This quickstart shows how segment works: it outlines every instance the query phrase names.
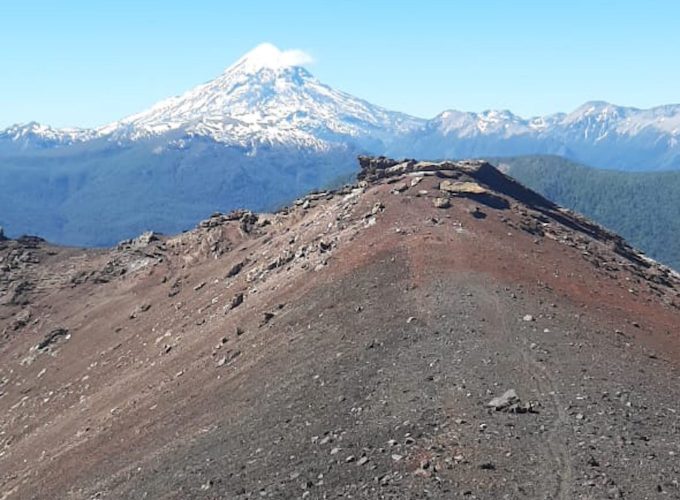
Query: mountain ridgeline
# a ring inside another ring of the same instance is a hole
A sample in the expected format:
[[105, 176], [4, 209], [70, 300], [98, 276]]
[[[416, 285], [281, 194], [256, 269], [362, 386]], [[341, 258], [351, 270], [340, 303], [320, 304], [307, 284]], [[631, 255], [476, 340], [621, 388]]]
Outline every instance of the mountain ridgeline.
[[208, 213], [244, 207], [256, 210], [273, 210], [309, 190], [329, 185], [356, 172], [356, 156], [363, 153], [388, 154], [397, 157], [454, 158], [540, 154], [555, 154], [596, 167], [638, 170], [680, 169], [680, 104], [641, 110], [600, 102], [588, 102], [573, 112], [525, 119], [506, 111], [464, 112], [448, 110], [429, 120], [390, 111], [327, 86], [302, 67], [283, 65], [280, 50], [265, 43], [244, 56], [213, 80], [176, 97], [168, 98], [147, 110], [96, 129], [58, 129], [35, 123], [14, 126], [0, 132], [0, 181], [4, 192], [0, 200], [0, 223], [10, 235], [37, 234], [56, 243], [104, 247], [148, 229], [171, 233], [189, 228]]
[[489, 160], [527, 186], [559, 204], [582, 213], [619, 234], [652, 257], [676, 269], [680, 269], [680, 203], [680, 171], [654, 172], [625, 172], [591, 168], [554, 156], [527, 156], [523, 157], [494, 158]]

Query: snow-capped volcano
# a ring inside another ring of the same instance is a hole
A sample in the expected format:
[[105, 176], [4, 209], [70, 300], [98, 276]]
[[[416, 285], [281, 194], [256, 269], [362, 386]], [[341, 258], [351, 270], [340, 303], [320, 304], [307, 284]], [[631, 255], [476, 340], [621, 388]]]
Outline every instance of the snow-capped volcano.
[[391, 112], [328, 86], [320, 82], [298, 64], [310, 60], [304, 53], [297, 51], [282, 51], [270, 44], [262, 44], [245, 55], [215, 79], [192, 89], [183, 95], [162, 101], [149, 109], [99, 129], [99, 133], [117, 138], [137, 139], [178, 130], [190, 135], [208, 136], [219, 142], [247, 146], [262, 144], [281, 145], [322, 149], [330, 144], [351, 140], [375, 143], [421, 126], [423, 121], [399, 113]]
[[261, 44], [246, 54], [213, 80], [198, 86], [179, 96], [163, 100], [149, 109], [94, 130], [56, 129], [35, 123], [11, 127], [0, 134], [0, 146], [13, 151], [37, 148], [66, 147], [91, 140], [114, 147], [118, 144], [154, 139], [154, 143], [181, 144], [183, 148], [194, 139], [208, 139], [216, 144], [242, 147], [251, 155], [261, 146], [319, 152], [338, 149], [396, 156], [444, 158], [533, 154], [558, 154], [590, 165], [608, 168], [635, 169], [680, 168], [680, 104], [645, 109], [618, 106], [600, 101], [588, 102], [572, 112], [525, 118], [506, 110], [489, 110], [478, 113], [447, 110], [429, 121], [387, 110], [322, 83], [302, 67], [312, 59], [300, 50], [281, 50], [270, 44]]

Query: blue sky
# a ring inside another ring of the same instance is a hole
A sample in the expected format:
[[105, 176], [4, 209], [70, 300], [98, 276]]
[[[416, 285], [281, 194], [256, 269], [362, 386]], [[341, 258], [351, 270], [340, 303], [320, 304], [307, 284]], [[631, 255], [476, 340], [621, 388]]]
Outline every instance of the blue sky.
[[572, 110], [589, 99], [643, 107], [680, 101], [679, 29], [680, 1], [563, 1], [451, 1], [348, 0], [332, 2], [293, 0], [280, 1], [142, 0], [24, 0], [1, 2], [0, 11], [0, 126], [34, 120], [58, 126], [97, 126], [141, 110], [163, 98], [180, 93], [214, 77], [244, 53], [262, 42], [270, 42], [283, 49], [303, 49], [316, 59], [308, 68], [325, 83], [386, 107], [428, 118], [448, 108], [476, 111], [506, 107], [524, 116]]

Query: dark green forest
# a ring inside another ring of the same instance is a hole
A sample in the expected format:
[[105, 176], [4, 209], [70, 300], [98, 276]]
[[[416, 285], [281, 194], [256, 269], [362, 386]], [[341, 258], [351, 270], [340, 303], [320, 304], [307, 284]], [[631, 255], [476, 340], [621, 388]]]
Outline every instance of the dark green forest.
[[487, 159], [527, 186], [559, 204], [583, 214], [626, 238], [629, 242], [649, 256], [680, 271], [680, 171], [654, 172], [626, 172], [596, 169], [577, 164], [556, 156], [523, 156], [521, 157], [493, 158]]

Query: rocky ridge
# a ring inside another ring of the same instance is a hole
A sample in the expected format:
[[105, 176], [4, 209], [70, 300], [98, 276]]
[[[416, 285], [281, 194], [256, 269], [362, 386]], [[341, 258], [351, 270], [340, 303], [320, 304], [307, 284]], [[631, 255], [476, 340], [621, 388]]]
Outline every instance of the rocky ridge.
[[61, 249], [33, 237], [0, 241], [0, 498], [90, 497], [243, 498], [653, 498], [678, 496], [678, 393], [680, 276], [637, 252], [618, 236], [540, 197], [483, 161], [431, 162], [362, 157], [358, 182], [339, 189], [312, 193], [271, 215], [240, 211], [214, 214], [190, 231], [171, 237], [148, 233], [108, 250]]

